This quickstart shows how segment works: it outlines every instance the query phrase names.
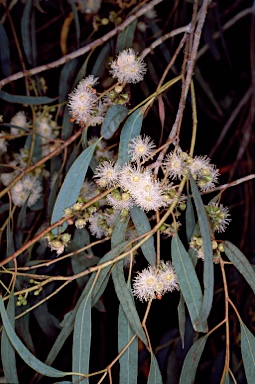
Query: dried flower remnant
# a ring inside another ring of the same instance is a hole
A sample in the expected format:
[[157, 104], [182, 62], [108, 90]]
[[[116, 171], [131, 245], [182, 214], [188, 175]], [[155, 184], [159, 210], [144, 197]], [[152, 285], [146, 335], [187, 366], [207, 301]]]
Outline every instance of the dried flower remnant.
[[132, 48], [128, 48], [119, 53], [118, 57], [111, 64], [111, 68], [110, 72], [114, 79], [116, 77], [118, 81], [122, 83], [137, 83], [143, 80], [145, 74], [147, 70], [146, 65], [141, 58], [137, 57], [133, 49]]

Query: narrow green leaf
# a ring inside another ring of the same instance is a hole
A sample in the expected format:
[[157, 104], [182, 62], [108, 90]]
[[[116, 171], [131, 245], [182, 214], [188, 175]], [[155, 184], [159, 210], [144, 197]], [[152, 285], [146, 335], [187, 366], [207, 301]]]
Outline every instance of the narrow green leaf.
[[28, 62], [30, 65], [34, 65], [33, 59], [32, 44], [32, 40], [31, 33], [32, 27], [31, 23], [33, 10], [33, 1], [31, 0], [27, 0], [25, 4], [25, 5], [21, 19], [21, 34], [24, 51]]
[[0, 297], [0, 311], [3, 323], [4, 328], [7, 334], [10, 341], [17, 352], [27, 365], [36, 371], [44, 375], [51, 377], [62, 377], [67, 375], [68, 373], [57, 370], [43, 363], [34, 356], [25, 346], [18, 337], [13, 329], [11, 324], [6, 313], [2, 297]]
[[112, 248], [116, 246], [125, 241], [125, 235], [128, 225], [129, 221], [129, 217], [128, 216], [125, 222], [121, 221], [121, 216], [119, 213], [116, 219], [113, 232], [111, 238], [111, 244]]
[[122, 166], [130, 160], [130, 156], [128, 153], [127, 149], [130, 141], [135, 137], [139, 135], [141, 130], [145, 109], [143, 107], [138, 109], [129, 116], [122, 129], [120, 137], [119, 149], [119, 153], [117, 163]]
[[25, 104], [38, 105], [49, 104], [57, 100], [57, 98], [51, 98], [44, 96], [38, 96], [40, 97], [33, 96], [13, 95], [12, 95], [1, 90], [0, 91], [0, 99], [2, 99], [8, 102], [12, 103]]
[[[78, 310], [81, 304], [84, 299], [89, 293], [93, 284], [94, 286], [91, 297], [92, 301], [92, 306], [96, 304], [98, 300], [101, 295], [100, 293], [102, 288], [106, 280], [108, 281], [109, 272], [111, 265], [102, 269], [97, 280], [94, 285], [94, 280], [96, 276], [96, 272], [93, 273], [81, 294], [73, 310], [69, 312], [62, 323], [62, 329], [55, 342], [45, 362], [50, 365], [55, 359], [64, 344], [64, 343], [71, 333], [73, 329], [74, 325], [75, 318]], [[125, 247], [128, 242], [126, 242], [114, 248], [106, 254], [103, 257], [98, 264], [101, 264], [110, 260], [117, 256], [121, 251], [123, 247]]]
[[194, 382], [197, 369], [199, 361], [203, 352], [207, 339], [207, 335], [205, 335], [195, 342], [190, 349], [185, 358], [180, 378], [179, 384], [193, 384]]
[[9, 43], [7, 35], [5, 29], [2, 24], [1, 22], [0, 24], [0, 48], [1, 46], [0, 55], [0, 61], [3, 74], [7, 77], [11, 75], [11, 74], [10, 67], [11, 69], [10, 60], [10, 54]]
[[151, 360], [150, 371], [148, 379], [147, 384], [163, 384], [161, 373], [159, 369], [159, 367], [156, 358], [152, 352], [151, 356]]
[[202, 332], [207, 332], [207, 327], [206, 323], [201, 323], [199, 317], [201, 311], [202, 305], [202, 293], [201, 289], [196, 273], [195, 269], [191, 261], [189, 256], [177, 234], [172, 240], [171, 248], [172, 252], [172, 259], [173, 263], [180, 286], [183, 295], [190, 314], [190, 315], [194, 330]]
[[101, 134], [103, 138], [107, 140], [111, 138], [117, 130], [118, 129], [121, 122], [125, 119], [128, 114], [128, 111], [126, 107], [122, 105], [112, 105], [108, 110], [104, 119], [101, 129]]
[[[19, 382], [17, 373], [16, 364], [15, 350], [12, 345], [7, 335], [5, 330], [3, 330], [1, 341], [1, 350], [2, 364], [5, 377], [7, 383], [19, 384]], [[10, 323], [11, 327], [15, 328], [15, 301], [14, 296], [12, 291], [11, 293], [7, 308], [7, 313]]]
[[105, 63], [107, 62], [110, 55], [111, 48], [111, 44], [110, 42], [106, 42], [105, 45], [100, 47], [100, 52], [98, 52], [97, 60], [96, 60], [91, 72], [92, 75], [100, 77], [104, 75], [105, 71]]
[[[130, 213], [132, 220], [135, 226], [138, 236], [140, 236], [147, 232], [151, 231], [151, 227], [147, 216], [144, 211], [142, 211], [139, 207], [135, 206], [131, 209]], [[154, 244], [154, 240], [153, 236], [147, 240], [141, 247], [143, 253], [145, 257], [150, 265], [155, 266], [156, 260], [156, 253]]]
[[74, 18], [75, 27], [76, 37], [76, 49], [80, 48], [79, 47], [80, 35], [80, 29], [79, 18], [77, 8], [75, 3], [74, 0], [68, 0], [68, 1], [71, 6]]
[[182, 293], [180, 295], [180, 299], [179, 304], [177, 309], [178, 311], [178, 315], [179, 331], [182, 343], [182, 348], [184, 348], [185, 327], [186, 322], [185, 303]]
[[254, 384], [255, 372], [255, 338], [254, 336], [245, 325], [242, 321], [241, 324], [241, 349], [243, 361], [246, 377], [248, 384]]
[[200, 322], [202, 323], [206, 322], [208, 317], [211, 310], [213, 298], [214, 288], [214, 278], [213, 255], [211, 242], [210, 229], [207, 216], [201, 196], [199, 192], [196, 184], [192, 177], [190, 177], [190, 182], [192, 193], [194, 200], [196, 208], [200, 230], [203, 242], [204, 260], [204, 274], [203, 278], [204, 288], [204, 294], [202, 308], [200, 315]]
[[[27, 313], [18, 319], [16, 321], [16, 330], [18, 335], [25, 343], [25, 344], [32, 353], [34, 354], [36, 353], [35, 350], [29, 328], [30, 312]], [[17, 316], [20, 312], [21, 314], [21, 309], [19, 306], [17, 312]], [[23, 312], [23, 307], [22, 310]]]
[[235, 245], [228, 241], [224, 241], [224, 250], [228, 258], [243, 276], [252, 289], [255, 294], [255, 273], [251, 265], [244, 254], [238, 249]]
[[112, 271], [112, 275], [113, 281], [115, 288], [116, 293], [125, 314], [133, 330], [138, 337], [142, 340], [145, 345], [147, 345], [147, 340], [145, 334], [141, 325], [140, 319], [134, 304], [133, 299], [130, 292], [127, 288], [126, 283], [124, 276], [123, 269], [123, 261], [117, 263], [114, 267]]
[[230, 384], [230, 376], [228, 372], [226, 372], [226, 373], [223, 380], [223, 384]]
[[68, 108], [68, 106], [66, 106], [64, 112], [63, 120], [62, 125], [61, 134], [61, 138], [62, 140], [66, 140], [71, 136], [74, 124], [70, 120], [70, 116]]
[[136, 30], [137, 20], [136, 20], [133, 22], [118, 35], [116, 46], [116, 52], [117, 54], [124, 49], [132, 47], [133, 43], [135, 28]]
[[[54, 207], [51, 220], [51, 224], [55, 223], [63, 217], [65, 209], [73, 205], [77, 200], [83, 182], [90, 162], [95, 148], [98, 142], [95, 142], [94, 144], [84, 150], [75, 161], [72, 165], [67, 174], [65, 178], [62, 186], [59, 193]], [[67, 222], [62, 225], [62, 233], [67, 226]], [[54, 234], [58, 234], [58, 230], [55, 227]]]
[[[79, 308], [76, 317], [74, 326], [73, 345], [73, 356], [72, 371], [79, 373], [88, 374], [89, 372], [90, 345], [91, 343], [91, 291], [84, 299]], [[79, 376], [73, 374], [73, 383], [80, 378]], [[89, 384], [89, 379], [87, 378], [83, 378], [82, 383]]]
[[195, 219], [194, 212], [191, 199], [189, 195], [187, 197], [187, 205], [185, 214], [186, 224], [186, 233], [188, 242], [190, 242], [191, 238], [195, 228], [196, 223]]
[[[137, 336], [132, 343], [120, 358], [119, 360], [120, 366], [120, 379], [119, 384], [137, 384], [138, 366], [138, 340]], [[119, 306], [118, 327], [118, 352], [120, 353], [134, 335], [134, 333], [128, 321], [121, 305]]]
[[[77, 67], [79, 63], [79, 59], [74, 59], [64, 64], [62, 69], [60, 73], [59, 80], [59, 93], [58, 91], [59, 97], [59, 103], [63, 103], [67, 98], [68, 94], [72, 88], [74, 79], [74, 74], [76, 73]], [[68, 112], [68, 108], [67, 105], [65, 108], [66, 108]], [[70, 119], [70, 114], [69, 117]]]

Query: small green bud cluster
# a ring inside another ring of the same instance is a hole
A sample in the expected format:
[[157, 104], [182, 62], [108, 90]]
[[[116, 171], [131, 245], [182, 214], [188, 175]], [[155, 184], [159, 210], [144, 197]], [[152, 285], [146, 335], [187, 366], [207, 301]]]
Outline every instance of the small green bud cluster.
[[45, 237], [48, 241], [48, 245], [51, 249], [52, 251], [56, 251], [57, 253], [57, 255], [59, 255], [64, 252], [64, 248], [67, 246], [70, 241], [71, 237], [71, 235], [67, 233], [62, 234], [58, 236], [53, 235], [51, 232], [50, 233], [45, 236]]
[[[203, 260], [204, 260], [204, 256], [203, 243], [202, 237], [195, 235], [191, 238], [190, 245], [190, 247], [196, 251], [196, 253], [197, 257], [202, 259]], [[214, 259], [213, 260], [215, 264], [219, 263], [222, 251], [223, 253], [224, 251], [224, 247], [222, 243], [219, 243], [215, 240], [211, 240], [211, 242], [213, 254]]]
[[27, 294], [26, 292], [24, 296], [21, 294], [19, 294], [17, 300], [16, 305], [19, 306], [23, 306], [27, 305]]

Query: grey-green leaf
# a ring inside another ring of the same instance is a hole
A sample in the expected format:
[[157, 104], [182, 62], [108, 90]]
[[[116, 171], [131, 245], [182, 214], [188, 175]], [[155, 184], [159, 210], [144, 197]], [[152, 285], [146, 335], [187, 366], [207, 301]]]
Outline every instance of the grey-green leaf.
[[161, 373], [159, 369], [159, 367], [156, 358], [152, 352], [151, 355], [151, 360], [150, 371], [148, 379], [147, 384], [163, 384]]
[[195, 228], [196, 223], [194, 214], [194, 210], [193, 208], [191, 199], [189, 195], [187, 197], [187, 205], [185, 213], [186, 229], [186, 233], [188, 242], [190, 242], [191, 238]]
[[243, 276], [252, 289], [255, 294], [255, 273], [251, 265], [244, 254], [238, 249], [235, 245], [228, 241], [224, 241], [224, 250], [228, 258]]
[[101, 129], [101, 135], [107, 140], [111, 138], [117, 130], [122, 121], [125, 119], [128, 114], [128, 111], [126, 107], [122, 105], [112, 105], [108, 110], [104, 119]]
[[[75, 161], [72, 165], [67, 174], [65, 178], [55, 203], [53, 211], [51, 220], [51, 224], [55, 223], [63, 217], [65, 209], [73, 205], [77, 200], [83, 182], [90, 162], [97, 143], [96, 141], [95, 143], [84, 150]], [[67, 226], [67, 222], [62, 225], [62, 231], [64, 231]], [[58, 234], [56, 227], [53, 233]]]
[[67, 372], [60, 371], [53, 368], [43, 363], [34, 356], [25, 346], [18, 337], [13, 328], [7, 316], [2, 297], [0, 297], [0, 311], [3, 323], [4, 328], [13, 346], [25, 363], [37, 372], [50, 377], [62, 377], [67, 375]]
[[[137, 384], [138, 366], [138, 340], [137, 336], [128, 348], [119, 359], [120, 369], [120, 379], [119, 384]], [[119, 354], [123, 349], [134, 335], [134, 333], [128, 321], [121, 305], [119, 306], [118, 327], [118, 348]]]
[[203, 278], [204, 288], [204, 294], [202, 308], [200, 315], [200, 319], [201, 323], [206, 322], [208, 317], [211, 310], [213, 298], [214, 288], [214, 276], [213, 255], [211, 241], [210, 230], [207, 216], [201, 196], [199, 192], [196, 184], [192, 177], [190, 177], [190, 182], [192, 193], [194, 200], [196, 208], [198, 219], [200, 229], [203, 242], [204, 260], [204, 274]]
[[[76, 317], [74, 326], [73, 345], [73, 358], [72, 371], [79, 373], [88, 374], [89, 372], [90, 345], [91, 343], [91, 291], [89, 294], [85, 297], [78, 310]], [[73, 383], [81, 377], [76, 375], [73, 375]], [[88, 384], [89, 382], [88, 378], [83, 378], [82, 383]]]
[[125, 123], [120, 135], [119, 152], [117, 163], [122, 166], [130, 160], [130, 156], [128, 153], [127, 149], [130, 141], [137, 136], [140, 135], [141, 127], [142, 127], [143, 117], [145, 110], [143, 107], [136, 110], [136, 111], [131, 114]]
[[114, 267], [112, 271], [112, 276], [115, 289], [118, 298], [125, 314], [133, 330], [136, 334], [143, 342], [147, 346], [147, 340], [145, 334], [141, 325], [140, 319], [134, 304], [133, 299], [130, 292], [127, 288], [126, 283], [124, 276], [123, 269], [123, 261], [117, 263]]
[[6, 77], [10, 76], [11, 73], [10, 68], [11, 68], [10, 61], [10, 54], [9, 43], [7, 35], [5, 29], [0, 21], [0, 44], [1, 48], [0, 53], [0, 60], [1, 66], [3, 73]]
[[[151, 227], [147, 216], [144, 211], [142, 211], [139, 207], [135, 206], [130, 210], [131, 217], [135, 226], [138, 236], [140, 236], [147, 232], [151, 231]], [[153, 235], [141, 246], [142, 251], [145, 257], [150, 265], [155, 266], [156, 260], [156, 254]]]
[[116, 52], [117, 54], [121, 51], [127, 48], [132, 47], [133, 43], [135, 28], [136, 30], [137, 20], [134, 21], [118, 35], [116, 46]]
[[241, 324], [241, 349], [243, 361], [246, 377], [248, 384], [254, 384], [255, 372], [255, 338], [254, 336], [245, 325], [242, 321]]
[[[16, 364], [15, 350], [8, 337], [5, 330], [3, 330], [1, 341], [1, 350], [2, 364], [5, 377], [7, 383], [19, 384], [19, 382], [17, 373]], [[12, 291], [11, 293], [7, 308], [7, 313], [10, 323], [13, 328], [15, 327], [15, 301], [14, 296]]]
[[197, 369], [199, 361], [203, 352], [207, 339], [207, 335], [205, 335], [195, 342], [190, 349], [187, 355], [186, 356], [183, 366], [180, 379], [179, 384], [193, 384], [194, 382]]
[[44, 96], [38, 96], [40, 97], [33, 96], [13, 95], [10, 94], [1, 90], [0, 91], [0, 99], [2, 99], [8, 102], [12, 103], [25, 104], [38, 105], [49, 104], [57, 100], [57, 98], [51, 98]]
[[199, 317], [201, 311], [202, 305], [202, 293], [201, 289], [196, 273], [195, 269], [191, 261], [189, 256], [177, 234], [172, 240], [171, 250], [173, 263], [180, 286], [181, 291], [184, 297], [186, 304], [188, 308], [191, 319], [194, 329], [199, 332], [207, 332], [207, 327], [206, 323], [201, 323]]

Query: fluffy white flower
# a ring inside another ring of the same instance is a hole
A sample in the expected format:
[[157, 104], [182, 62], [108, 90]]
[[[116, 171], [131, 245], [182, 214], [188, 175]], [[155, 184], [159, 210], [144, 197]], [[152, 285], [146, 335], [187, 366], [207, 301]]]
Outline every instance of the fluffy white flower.
[[22, 179], [17, 182], [11, 189], [11, 194], [12, 200], [14, 204], [21, 207], [25, 202], [28, 198], [27, 206], [30, 207], [34, 205], [37, 202], [41, 195], [42, 189], [41, 183], [33, 176], [29, 175], [25, 175]]
[[150, 266], [137, 274], [138, 275], [134, 278], [133, 289], [133, 294], [138, 297], [139, 300], [143, 301], [147, 301], [156, 297], [160, 297], [167, 292], [171, 292], [176, 289], [179, 290], [179, 286], [175, 272], [170, 261], [166, 262], [161, 261], [158, 267], [154, 267], [154, 268]]
[[99, 192], [99, 191], [97, 188], [96, 184], [92, 181], [85, 180], [82, 185], [80, 192], [80, 194], [83, 198], [85, 200], [90, 200], [96, 196]]
[[180, 179], [182, 178], [185, 165], [184, 160], [182, 156], [182, 151], [179, 147], [177, 150], [169, 153], [166, 157], [163, 163], [164, 169], [164, 170], [172, 180], [177, 178]]
[[10, 124], [17, 126], [15, 127], [11, 127], [10, 133], [13, 135], [21, 134], [25, 133], [23, 132], [25, 131], [16, 127], [24, 128], [27, 128], [28, 124], [27, 123], [26, 117], [24, 111], [20, 111], [11, 119]]
[[132, 198], [129, 193], [125, 192], [121, 193], [117, 190], [116, 190], [111, 193], [112, 194], [107, 195], [106, 199], [108, 204], [112, 206], [114, 209], [119, 210], [125, 209], [129, 210], [133, 207], [134, 203], [134, 202]]
[[188, 165], [188, 169], [189, 169], [194, 179], [201, 190], [202, 191], [206, 191], [213, 188], [218, 181], [218, 179], [219, 173], [214, 164], [210, 164], [210, 159], [206, 156], [196, 156]]
[[119, 53], [118, 57], [111, 64], [111, 68], [110, 72], [113, 78], [117, 78], [119, 82], [124, 83], [136, 83], [142, 81], [147, 70], [146, 65], [141, 58], [137, 57], [133, 49], [132, 48], [128, 48]]
[[91, 124], [91, 120], [93, 119], [95, 111], [97, 104], [97, 98], [95, 90], [92, 88], [98, 79], [91, 75], [86, 78], [82, 80], [69, 96], [69, 102], [68, 104], [72, 118], [81, 125]]
[[98, 212], [96, 212], [92, 214], [89, 219], [90, 224], [89, 227], [91, 234], [100, 239], [101, 238], [108, 235], [108, 226], [103, 214]]
[[141, 135], [136, 137], [130, 142], [128, 152], [131, 156], [131, 161], [135, 161], [137, 162], [141, 160], [144, 161], [148, 160], [152, 155], [154, 148], [155, 150], [155, 145], [151, 139], [147, 136], [142, 137]]
[[100, 187], [104, 187], [108, 188], [113, 186], [117, 186], [118, 182], [119, 172], [119, 166], [110, 161], [104, 161], [103, 163], [99, 164], [95, 171], [94, 178], [96, 178], [96, 182]]
[[1, 138], [1, 137], [6, 135], [6, 133], [4, 132], [0, 132], [0, 154], [2, 154], [6, 152], [7, 150], [7, 146], [8, 144], [5, 138]]

